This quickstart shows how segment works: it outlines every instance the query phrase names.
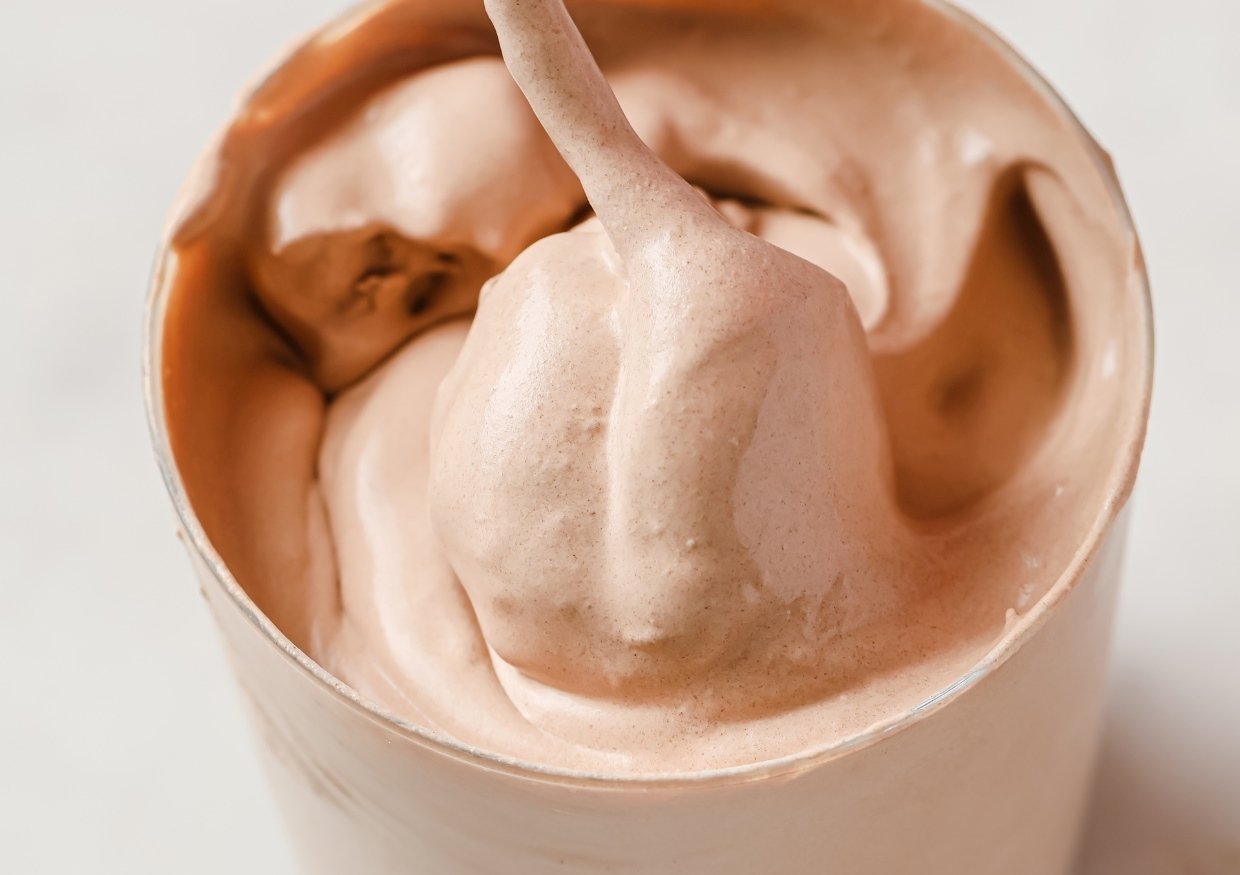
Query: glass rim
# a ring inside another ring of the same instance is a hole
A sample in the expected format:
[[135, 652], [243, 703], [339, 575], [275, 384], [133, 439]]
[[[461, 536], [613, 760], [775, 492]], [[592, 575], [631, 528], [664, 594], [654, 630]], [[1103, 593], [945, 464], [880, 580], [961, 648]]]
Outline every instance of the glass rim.
[[[190, 503], [173, 454], [166, 421], [162, 380], [163, 331], [168, 300], [168, 272], [176, 257], [169, 246], [171, 233], [179, 220], [179, 207], [218, 145], [213, 139], [187, 176], [157, 250], [144, 312], [142, 379], [147, 422], [158, 465], [189, 549], [254, 631], [337, 701], [431, 754], [443, 755], [477, 768], [537, 782], [614, 789], [692, 788], [750, 782], [808, 771], [894, 735], [928, 718], [996, 671], [1041, 627], [1076, 585], [1123, 510], [1133, 486], [1146, 434], [1153, 379], [1153, 318], [1148, 276], [1131, 213], [1110, 159], [1062, 97], [1024, 56], [980, 19], [948, 0], [918, 0], [981, 38], [1030, 83], [1075, 132], [1094, 163], [1136, 258], [1128, 283], [1141, 324], [1141, 391], [1137, 413], [1121, 452], [1123, 464], [1107, 488], [1104, 503], [1067, 565], [1041, 598], [999, 637], [968, 671], [920, 703], [838, 741], [776, 758], [727, 767], [630, 775], [556, 767], [468, 745], [440, 731], [406, 721], [369, 700], [326, 670], [296, 645], [257, 607], [212, 545]], [[300, 46], [339, 24], [386, 5], [382, 0], [372, 0], [339, 14], [279, 55], [263, 74], [279, 69]]]

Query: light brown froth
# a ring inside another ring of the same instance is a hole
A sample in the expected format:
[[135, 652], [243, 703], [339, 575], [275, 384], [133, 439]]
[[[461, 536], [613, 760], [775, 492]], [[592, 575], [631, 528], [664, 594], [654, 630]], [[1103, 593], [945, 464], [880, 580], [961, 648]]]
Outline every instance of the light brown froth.
[[[240, 581], [289, 637], [332, 672], [393, 713], [481, 749], [557, 767], [637, 775], [749, 763], [833, 744], [916, 705], [958, 679], [1056, 581], [1102, 508], [1141, 376], [1139, 322], [1128, 300], [1133, 251], [1090, 154], [1066, 118], [986, 45], [923, 3], [572, 4], [583, 42], [557, 0], [487, 0], [511, 76], [494, 53], [491, 26], [474, 4], [406, 1], [317, 43], [299, 58], [300, 80], [269, 83], [261, 116], [243, 114], [229, 170], [180, 239], [182, 278], [167, 315], [168, 416], [177, 459], [203, 526]], [[345, 72], [361, 86], [336, 103], [324, 96]]]

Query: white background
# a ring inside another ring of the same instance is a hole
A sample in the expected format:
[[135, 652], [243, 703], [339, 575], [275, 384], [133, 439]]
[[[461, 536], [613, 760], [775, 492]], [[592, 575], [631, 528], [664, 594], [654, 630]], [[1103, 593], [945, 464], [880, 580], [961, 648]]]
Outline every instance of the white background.
[[[341, 8], [342, 0], [62, 0], [2, 0], [0, 15], [0, 560], [0, 871], [8, 873], [293, 873], [291, 860], [204, 606], [173, 532], [173, 519], [147, 440], [139, 388], [140, 312], [161, 220], [192, 160], [228, 113], [233, 94], [287, 41]], [[1229, 0], [972, 0], [968, 4], [1034, 60], [1114, 154], [1145, 243], [1154, 290], [1159, 355], [1154, 410], [1139, 486], [1109, 696], [1106, 741], [1080, 875], [1237, 875], [1240, 871], [1240, 286], [1240, 3]]]

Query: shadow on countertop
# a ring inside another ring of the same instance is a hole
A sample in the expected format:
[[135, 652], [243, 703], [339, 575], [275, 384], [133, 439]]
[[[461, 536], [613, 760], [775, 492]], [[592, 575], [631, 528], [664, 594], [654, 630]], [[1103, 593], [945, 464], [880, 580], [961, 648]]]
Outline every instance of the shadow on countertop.
[[[1158, 713], [1157, 697], [1143, 696], [1139, 682], [1121, 678], [1108, 709], [1106, 727], [1076, 875], [1240, 875], [1240, 809], [1235, 808], [1235, 785], [1240, 775], [1228, 774], [1230, 762], [1211, 762], [1210, 745], [1198, 745], [1196, 739], [1162, 731], [1170, 723], [1185, 721], [1185, 715], [1170, 716]], [[1233, 751], [1240, 749], [1240, 738], [1229, 744]]]

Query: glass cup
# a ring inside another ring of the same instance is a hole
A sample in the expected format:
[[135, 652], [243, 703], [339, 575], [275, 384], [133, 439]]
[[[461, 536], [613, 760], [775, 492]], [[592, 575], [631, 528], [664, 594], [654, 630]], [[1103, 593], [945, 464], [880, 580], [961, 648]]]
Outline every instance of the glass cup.
[[[215, 550], [190, 502], [170, 437], [164, 382], [166, 320], [185, 268], [173, 242], [211, 188], [238, 182], [228, 149], [264, 147], [252, 130], [266, 111], [333, 76], [348, 78], [348, 52], [339, 68], [307, 74], [306, 53], [382, 16], [392, 57], [424, 41], [422, 63], [434, 63], [434, 34], [480, 12], [466, 2], [408, 1], [364, 6], [313, 37], [284, 59], [240, 107], [229, 129], [198, 163], [161, 250], [146, 314], [145, 391], [156, 452], [191, 558], [255, 722], [270, 777], [301, 864], [309, 873], [495, 873], [533, 875], [555, 872], [780, 873], [1054, 875], [1069, 869], [1098, 740], [1106, 659], [1127, 521], [1124, 509], [1140, 452], [1148, 406], [1152, 353], [1148, 290], [1136, 236], [1110, 162], [1055, 94], [1014, 51], [977, 22], [941, 0], [925, 2], [986, 42], [1068, 117], [1095, 161], [1112, 209], [1132, 244], [1124, 316], [1141, 330], [1130, 417], [1115, 425], [1125, 431], [1107, 498], [1068, 568], [1039, 602], [1012, 624], [975, 668], [920, 705], [840, 744], [760, 764], [659, 777], [623, 779], [533, 766], [450, 742], [381, 711], [313, 662], [260, 611]], [[661, 5], [706, 6], [705, 0], [675, 0]]]

